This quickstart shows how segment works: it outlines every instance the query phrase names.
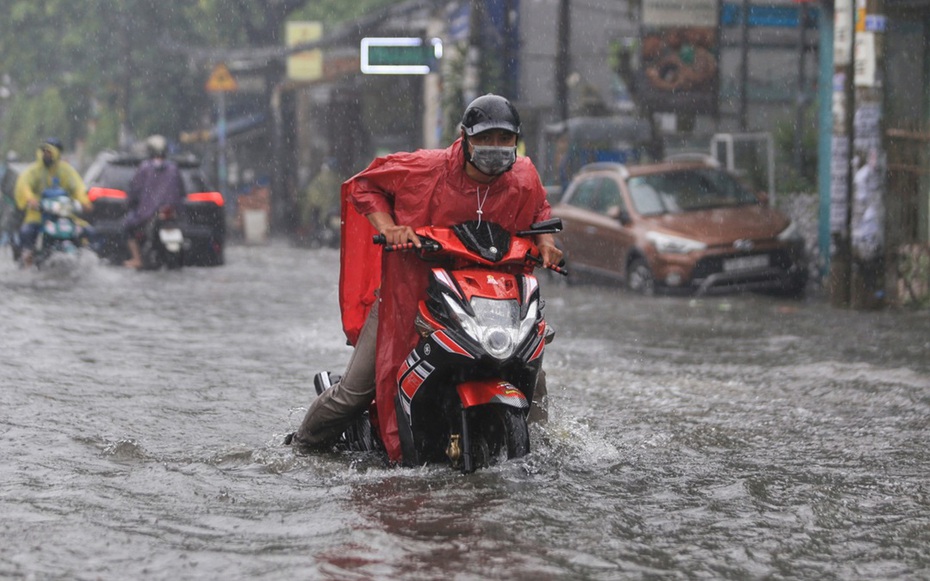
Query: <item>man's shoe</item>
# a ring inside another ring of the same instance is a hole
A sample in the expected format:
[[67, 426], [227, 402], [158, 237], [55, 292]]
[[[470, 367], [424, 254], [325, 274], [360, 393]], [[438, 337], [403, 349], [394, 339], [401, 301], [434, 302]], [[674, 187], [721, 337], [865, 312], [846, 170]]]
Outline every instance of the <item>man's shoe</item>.
[[325, 390], [330, 388], [341, 379], [341, 376], [333, 374], [327, 370], [316, 374], [313, 381], [317, 395], [321, 395]]

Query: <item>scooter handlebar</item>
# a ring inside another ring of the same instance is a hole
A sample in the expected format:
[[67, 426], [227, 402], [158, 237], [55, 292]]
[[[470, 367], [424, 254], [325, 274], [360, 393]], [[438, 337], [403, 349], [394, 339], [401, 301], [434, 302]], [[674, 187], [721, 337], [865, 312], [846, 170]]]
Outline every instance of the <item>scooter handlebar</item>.
[[402, 250], [406, 250], [414, 248], [414, 244], [412, 242], [408, 242], [399, 244], [388, 244], [386, 237], [382, 234], [373, 235], [373, 243], [377, 245], [384, 245], [384, 252], [390, 252]]
[[[406, 250], [415, 250], [416, 248], [413, 242], [408, 242], [396, 244], [387, 244], [386, 237], [382, 234], [373, 235], [373, 243], [379, 245], [383, 245], [385, 252], [401, 251]], [[421, 238], [421, 252], [434, 252], [440, 250], [441, 246], [436, 242], [427, 238]]]
[[[377, 234], [372, 237], [373, 244], [384, 246], [384, 251], [387, 252], [410, 250], [416, 248], [412, 242], [396, 244], [387, 244], [387, 238], [382, 234]], [[550, 265], [545, 267], [563, 276], [569, 276], [568, 270], [564, 268], [565, 261], [563, 260], [557, 265]], [[440, 249], [439, 245], [434, 241], [427, 239], [422, 239], [422, 251], [435, 251]], [[537, 266], [542, 266], [543, 262], [541, 257], [530, 253], [526, 256], [528, 262], [530, 262]]]
[[[568, 270], [564, 268], [565, 261], [561, 260], [558, 265], [551, 265], [544, 267], [555, 272], [563, 276], [568, 276], [569, 274]], [[540, 256], [528, 253], [526, 257], [527, 261], [532, 263], [537, 266], [543, 266], [543, 260]]]

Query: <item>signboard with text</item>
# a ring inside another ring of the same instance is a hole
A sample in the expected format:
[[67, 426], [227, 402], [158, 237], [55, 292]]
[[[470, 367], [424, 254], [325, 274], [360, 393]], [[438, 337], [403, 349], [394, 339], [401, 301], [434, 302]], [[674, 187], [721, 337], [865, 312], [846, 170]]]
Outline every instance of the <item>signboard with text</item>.
[[[313, 49], [292, 54], [288, 56], [286, 66], [288, 79], [295, 81], [313, 81], [321, 79], [323, 75], [323, 55], [321, 49]], [[323, 27], [321, 22], [313, 21], [291, 21], [286, 23], [285, 36], [285, 43], [288, 48], [320, 40], [323, 35]]]

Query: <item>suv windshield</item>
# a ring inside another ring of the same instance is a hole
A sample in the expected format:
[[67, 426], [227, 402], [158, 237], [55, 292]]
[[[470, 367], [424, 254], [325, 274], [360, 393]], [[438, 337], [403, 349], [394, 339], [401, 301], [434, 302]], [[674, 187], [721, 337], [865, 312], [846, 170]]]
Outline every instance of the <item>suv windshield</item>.
[[757, 198], [726, 172], [709, 168], [698, 168], [629, 178], [628, 185], [633, 204], [640, 215], [654, 215], [668, 213], [678, 213], [759, 203]]
[[102, 169], [99, 176], [94, 180], [95, 184], [105, 185], [107, 187], [119, 189], [124, 191], [128, 189], [129, 184], [136, 170], [134, 166], [107, 164]]
[[[100, 186], [127, 191], [131, 181], [142, 160], [107, 162], [101, 169], [99, 173], [89, 181], [88, 186]], [[204, 192], [208, 190], [203, 176], [199, 169], [188, 164], [178, 163], [186, 193]]]

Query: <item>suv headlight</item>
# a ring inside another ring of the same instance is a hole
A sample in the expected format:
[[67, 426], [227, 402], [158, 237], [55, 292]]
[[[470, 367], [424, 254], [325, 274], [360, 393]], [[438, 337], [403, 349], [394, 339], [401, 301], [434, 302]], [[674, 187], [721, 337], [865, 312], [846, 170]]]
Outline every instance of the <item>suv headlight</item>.
[[646, 235], [647, 240], [651, 242], [659, 253], [668, 254], [685, 254], [696, 251], [704, 250], [707, 246], [705, 243], [690, 239], [666, 234], [655, 231], [649, 231]]

